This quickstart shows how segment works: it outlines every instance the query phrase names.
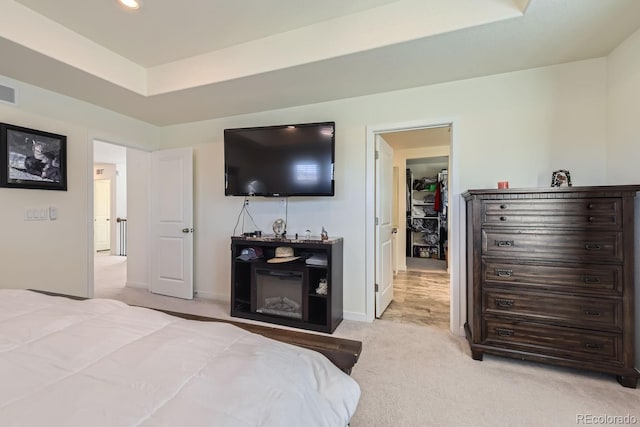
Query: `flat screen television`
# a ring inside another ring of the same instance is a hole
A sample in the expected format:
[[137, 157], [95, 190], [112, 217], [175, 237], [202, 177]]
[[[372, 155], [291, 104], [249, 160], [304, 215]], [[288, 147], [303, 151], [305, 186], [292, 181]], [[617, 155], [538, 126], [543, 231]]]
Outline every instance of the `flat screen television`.
[[236, 196], [255, 196], [278, 197], [301, 196], [334, 196], [335, 122], [330, 122], [230, 129], [224, 129], [225, 195]]

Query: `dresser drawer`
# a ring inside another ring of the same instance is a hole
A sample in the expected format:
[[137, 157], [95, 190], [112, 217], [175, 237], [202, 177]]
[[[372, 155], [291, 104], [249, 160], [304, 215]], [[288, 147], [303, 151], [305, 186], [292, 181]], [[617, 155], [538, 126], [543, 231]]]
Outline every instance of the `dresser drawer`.
[[521, 293], [495, 290], [484, 290], [483, 295], [483, 302], [484, 314], [519, 316], [534, 321], [554, 322], [579, 327], [615, 330], [621, 330], [622, 314], [621, 300], [616, 299], [577, 297], [569, 295], [556, 295], [548, 293], [525, 292]]
[[573, 199], [569, 200], [555, 199], [521, 200], [507, 200], [483, 201], [482, 220], [483, 225], [503, 226], [516, 225], [577, 227], [620, 228], [622, 223], [621, 206], [621, 200], [616, 198], [599, 198], [595, 199]]
[[549, 354], [586, 360], [613, 361], [620, 361], [621, 335], [614, 333], [587, 331], [579, 329], [564, 327], [549, 326], [523, 321], [512, 321], [496, 318], [486, 317], [484, 323], [482, 344], [542, 354]]
[[616, 262], [621, 262], [623, 258], [622, 232], [596, 231], [587, 232], [573, 231], [556, 231], [545, 229], [529, 229], [518, 232], [508, 232], [492, 229], [482, 229], [481, 234], [483, 256], [508, 258], [513, 257], [518, 257], [554, 260], [567, 260], [587, 262], [601, 261]]
[[622, 295], [622, 267], [618, 265], [581, 265], [563, 266], [543, 265], [490, 261], [482, 260], [482, 279], [485, 284], [508, 285], [531, 290], [543, 288], [549, 290], [565, 292], [573, 292], [617, 296]]

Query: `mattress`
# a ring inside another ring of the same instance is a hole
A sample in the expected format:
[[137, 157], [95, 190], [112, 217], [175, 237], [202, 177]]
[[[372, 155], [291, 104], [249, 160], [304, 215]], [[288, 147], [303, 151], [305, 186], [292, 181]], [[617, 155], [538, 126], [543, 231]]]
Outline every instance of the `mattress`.
[[0, 290], [0, 425], [7, 426], [331, 426], [346, 426], [355, 410], [360, 396], [359, 385], [319, 353], [266, 338], [223, 322], [202, 322], [178, 318], [154, 310], [129, 306], [116, 300], [94, 299], [79, 301], [22, 290]]

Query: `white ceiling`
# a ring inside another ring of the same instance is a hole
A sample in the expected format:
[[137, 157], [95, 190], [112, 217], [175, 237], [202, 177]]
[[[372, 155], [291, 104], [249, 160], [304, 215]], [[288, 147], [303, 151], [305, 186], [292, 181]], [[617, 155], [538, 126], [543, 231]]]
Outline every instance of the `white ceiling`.
[[128, 59], [145, 67], [160, 65], [300, 28], [327, 20], [355, 13], [397, 0], [267, 0], [222, 1], [218, 0], [192, 0], [185, 2], [149, 0], [142, 3], [143, 7], [137, 12], [125, 12], [115, 0], [90, 1], [84, 0], [17, 0], [17, 2]]
[[145, 0], [139, 12], [125, 12], [111, 0], [0, 0], [0, 74], [83, 100], [156, 125], [175, 124], [351, 97], [604, 56], [640, 27], [640, 0], [322, 0], [193, 0], [185, 3], [172, 0]]

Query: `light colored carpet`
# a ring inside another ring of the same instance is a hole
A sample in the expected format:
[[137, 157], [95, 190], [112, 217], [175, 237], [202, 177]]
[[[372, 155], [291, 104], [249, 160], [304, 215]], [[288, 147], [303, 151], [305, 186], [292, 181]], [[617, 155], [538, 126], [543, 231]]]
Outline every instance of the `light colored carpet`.
[[[351, 375], [360, 385], [362, 394], [357, 411], [352, 420], [350, 427], [497, 426], [567, 426], [585, 424], [577, 422], [579, 416], [634, 416], [640, 425], [640, 390], [621, 387], [613, 376], [550, 366], [505, 358], [486, 356], [482, 362], [472, 360], [465, 338], [452, 336], [448, 330], [434, 326], [424, 326], [377, 319], [374, 323], [343, 321], [333, 336], [363, 341], [363, 352]], [[122, 284], [112, 283], [96, 291], [96, 296], [115, 298], [132, 304], [222, 318], [230, 318], [228, 303], [201, 299], [189, 301], [155, 295], [143, 290], [124, 288]], [[99, 259], [96, 264], [96, 273], [100, 274], [100, 261], [114, 261]]]
[[337, 336], [363, 341], [363, 352], [351, 375], [361, 385], [362, 397], [350, 427], [399, 426], [568, 426], [577, 424], [577, 417], [582, 414], [618, 416], [633, 415], [640, 424], [640, 390], [621, 387], [612, 376], [554, 367], [505, 358], [485, 356], [484, 361], [473, 361], [464, 338], [452, 336], [449, 332], [435, 326], [420, 326], [377, 319], [373, 324], [358, 322], [343, 322], [336, 332]]
[[114, 291], [124, 288], [126, 281], [126, 266], [127, 258], [123, 256], [119, 256], [111, 255], [107, 252], [98, 252], [94, 254], [94, 267], [95, 271], [94, 278], [94, 289], [97, 291], [103, 291], [108, 292], [109, 290]]

